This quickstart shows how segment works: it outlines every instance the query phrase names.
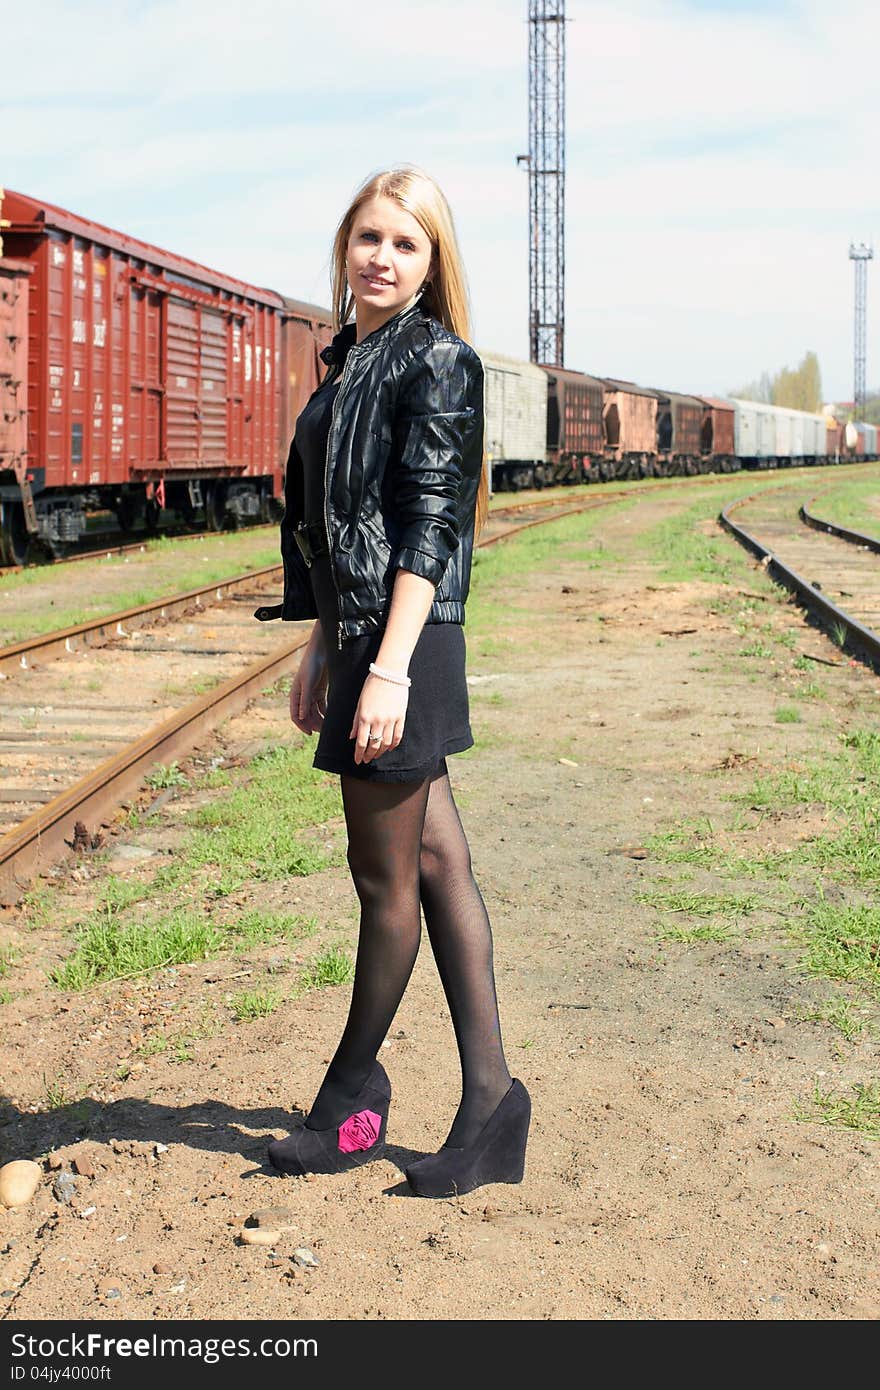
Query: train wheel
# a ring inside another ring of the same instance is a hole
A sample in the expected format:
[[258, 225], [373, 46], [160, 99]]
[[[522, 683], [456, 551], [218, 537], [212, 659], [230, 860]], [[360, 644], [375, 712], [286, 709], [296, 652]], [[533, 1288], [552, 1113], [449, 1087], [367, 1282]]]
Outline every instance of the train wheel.
[[32, 543], [32, 538], [27, 531], [22, 503], [14, 502], [0, 503], [0, 554], [5, 564], [22, 566], [38, 558], [37, 549]]
[[121, 530], [126, 533], [132, 532], [136, 525], [141, 510], [140, 501], [136, 496], [130, 493], [123, 493], [120, 497], [115, 512], [117, 521]]
[[207, 482], [205, 486], [205, 524], [207, 529], [211, 531], [222, 531], [229, 525], [229, 515], [226, 509], [226, 489], [222, 482]]

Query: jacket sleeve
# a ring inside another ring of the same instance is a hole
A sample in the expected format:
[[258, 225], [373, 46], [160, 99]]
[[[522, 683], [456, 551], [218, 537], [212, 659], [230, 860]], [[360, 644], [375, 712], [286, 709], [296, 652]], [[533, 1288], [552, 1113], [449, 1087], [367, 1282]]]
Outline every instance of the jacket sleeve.
[[481, 392], [482, 366], [476, 353], [464, 341], [434, 341], [408, 365], [401, 382], [394, 427], [393, 482], [395, 515], [400, 532], [396, 566], [412, 571], [438, 586], [459, 543], [458, 499], [461, 486], [464, 442], [477, 423], [477, 408], [471, 403], [478, 385]]

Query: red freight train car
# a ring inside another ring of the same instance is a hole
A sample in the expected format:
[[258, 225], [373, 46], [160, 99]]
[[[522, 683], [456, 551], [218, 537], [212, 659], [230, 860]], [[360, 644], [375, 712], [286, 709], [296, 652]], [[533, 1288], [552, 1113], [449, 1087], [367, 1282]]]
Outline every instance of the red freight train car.
[[604, 453], [603, 403], [604, 387], [602, 382], [583, 373], [542, 364], [547, 375], [548, 386], [547, 409], [547, 458], [548, 470], [553, 481], [579, 482], [591, 480], [595, 475], [594, 470]]
[[[27, 363], [28, 283], [31, 268], [27, 263], [5, 258], [0, 253], [0, 479], [26, 475], [27, 453], [27, 418], [26, 397]], [[5, 488], [0, 483], [0, 517], [3, 507], [19, 501], [20, 490], [16, 483]], [[17, 514], [20, 544], [25, 526], [23, 512]]]
[[32, 198], [8, 191], [3, 202], [5, 254], [29, 264], [27, 376], [28, 460], [0, 474], [4, 512], [0, 541], [7, 561], [20, 560], [21, 536], [35, 535], [52, 548], [76, 540], [86, 527], [86, 508], [111, 508], [126, 527], [142, 516], [154, 523], [163, 504], [190, 518], [203, 509], [210, 524], [269, 515], [271, 499], [282, 493], [279, 424], [282, 298]]
[[283, 471], [299, 413], [328, 370], [319, 357], [320, 351], [328, 345], [333, 335], [332, 320], [327, 310], [316, 305], [284, 297], [284, 313], [282, 335], [280, 423], [280, 463]]

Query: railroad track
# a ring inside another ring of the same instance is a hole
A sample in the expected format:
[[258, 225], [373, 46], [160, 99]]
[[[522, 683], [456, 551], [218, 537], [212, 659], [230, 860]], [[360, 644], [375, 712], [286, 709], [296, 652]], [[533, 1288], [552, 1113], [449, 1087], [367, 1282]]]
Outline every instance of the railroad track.
[[[277, 627], [253, 621], [254, 604], [276, 594], [284, 573], [280, 564], [42, 636], [0, 650], [0, 729], [0, 750], [6, 775], [0, 782], [0, 902], [17, 902], [32, 877], [72, 850], [94, 849], [114, 809], [140, 786], [147, 771], [189, 752], [209, 731], [290, 670], [291, 658], [307, 642], [311, 624], [294, 624], [288, 640], [279, 643]], [[542, 499], [539, 516], [506, 524], [499, 508], [491, 517], [478, 544], [485, 548], [533, 526], [611, 504], [627, 493], [605, 493], [571, 501]], [[524, 503], [504, 511], [531, 512], [537, 504]], [[63, 659], [76, 652], [77, 661]]]
[[840, 647], [880, 671], [880, 540], [821, 519], [811, 509], [817, 499], [801, 502], [795, 487], [788, 485], [741, 498], [728, 505], [720, 515], [720, 522], [766, 567], [769, 576], [790, 590]]

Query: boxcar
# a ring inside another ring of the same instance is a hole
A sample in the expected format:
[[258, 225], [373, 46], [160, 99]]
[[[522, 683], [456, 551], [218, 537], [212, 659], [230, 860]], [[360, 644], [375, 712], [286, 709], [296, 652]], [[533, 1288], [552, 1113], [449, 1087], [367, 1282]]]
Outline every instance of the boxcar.
[[735, 411], [731, 404], [720, 399], [700, 397], [704, 410], [701, 432], [701, 454], [711, 461], [714, 469], [723, 472], [737, 471], [739, 464], [735, 450], [734, 427]]
[[621, 478], [647, 476], [653, 471], [653, 460], [656, 455], [658, 399], [657, 394], [625, 380], [602, 378], [605, 393], [603, 411], [606, 461], [602, 473], [603, 478]]
[[280, 467], [284, 468], [298, 415], [328, 370], [318, 354], [329, 343], [333, 333], [331, 316], [325, 308], [283, 296], [284, 305], [281, 336], [280, 405]]
[[580, 372], [546, 365], [542, 368], [547, 373], [547, 468], [552, 480], [558, 482], [590, 481], [596, 477], [604, 455], [604, 433], [603, 420], [604, 386], [600, 380]]
[[268, 515], [270, 499], [280, 494], [278, 385], [283, 299], [272, 291], [262, 290], [38, 200], [8, 190], [3, 205], [6, 253], [30, 265], [27, 383], [28, 440], [27, 465], [0, 477], [4, 489], [19, 488], [13, 511], [49, 545], [77, 540], [86, 527], [85, 508], [113, 508], [124, 527], [143, 516], [154, 522], [164, 504], [189, 518], [202, 509], [213, 523]]
[[659, 470], [664, 476], [699, 473], [702, 456], [701, 440], [704, 412], [703, 402], [695, 397], [658, 390], [657, 439], [656, 449], [660, 465]]
[[15, 480], [21, 475], [27, 484], [27, 408], [28, 296], [31, 268], [27, 263], [0, 256], [0, 524], [0, 550], [0, 561], [11, 563], [1, 538], [7, 525], [14, 538], [12, 549], [20, 554], [26, 543], [26, 527], [24, 513], [20, 506], [20, 488]]
[[546, 453], [547, 429], [547, 378], [543, 369], [531, 363], [505, 355], [479, 350], [484, 369], [485, 419], [485, 449], [493, 488], [503, 490], [541, 485], [547, 478]]

